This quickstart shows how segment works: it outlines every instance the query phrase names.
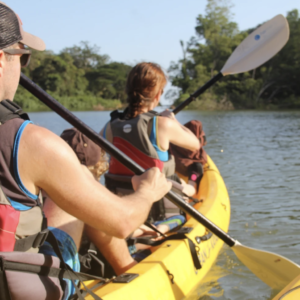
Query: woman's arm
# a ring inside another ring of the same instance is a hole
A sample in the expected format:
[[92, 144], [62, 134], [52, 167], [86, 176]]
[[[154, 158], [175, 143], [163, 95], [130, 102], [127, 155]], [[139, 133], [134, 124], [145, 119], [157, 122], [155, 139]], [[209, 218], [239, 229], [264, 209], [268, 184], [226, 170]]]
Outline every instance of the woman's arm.
[[187, 128], [178, 122], [173, 113], [169, 110], [165, 110], [157, 119], [158, 123], [158, 129], [157, 136], [159, 143], [160, 147], [164, 150], [169, 150], [169, 143], [172, 143], [176, 145], [187, 149], [193, 151], [199, 150], [201, 145], [197, 137]]
[[109, 122], [101, 129], [100, 134], [100, 135], [104, 137], [111, 143], [112, 143], [113, 139], [111, 128], [110, 122]]

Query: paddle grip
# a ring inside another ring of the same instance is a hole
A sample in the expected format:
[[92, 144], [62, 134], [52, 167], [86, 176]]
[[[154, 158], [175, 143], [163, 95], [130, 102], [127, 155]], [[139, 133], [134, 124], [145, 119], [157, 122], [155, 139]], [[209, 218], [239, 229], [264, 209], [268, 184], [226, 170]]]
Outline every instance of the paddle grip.
[[[20, 80], [20, 84], [40, 100], [64, 119], [80, 131], [126, 167], [136, 174], [141, 175], [145, 170], [134, 161], [109, 142], [92, 129], [89, 127], [61, 104], [42, 89], [22, 73], [21, 72]], [[172, 191], [169, 191], [166, 197], [183, 211], [199, 222], [231, 247], [235, 244], [235, 240], [233, 239], [226, 233], [206, 218], [194, 208], [188, 204], [178, 195]]]
[[175, 114], [176, 114], [197, 98], [198, 96], [204, 92], [209, 88], [216, 82], [223, 77], [223, 74], [220, 72], [212, 78], [195, 92], [187, 99], [176, 107], [172, 112]]

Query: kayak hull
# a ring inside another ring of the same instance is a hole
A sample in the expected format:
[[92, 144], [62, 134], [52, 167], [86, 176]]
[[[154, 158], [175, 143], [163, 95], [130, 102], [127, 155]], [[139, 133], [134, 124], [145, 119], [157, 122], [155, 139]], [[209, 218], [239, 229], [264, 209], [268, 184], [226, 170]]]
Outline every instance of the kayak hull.
[[284, 288], [273, 300], [299, 300], [300, 298], [300, 275], [299, 275]]
[[[158, 246], [151, 249], [152, 253], [146, 258], [126, 272], [138, 274], [136, 278], [128, 283], [109, 283], [99, 288], [96, 288], [92, 291], [104, 300], [138, 299], [157, 300], [169, 300], [182, 299], [197, 287], [213, 265], [223, 245], [223, 241], [208, 232], [206, 228], [191, 218], [184, 224], [184, 228], [188, 227], [191, 231], [186, 234], [197, 246], [198, 256], [202, 266], [200, 270], [195, 269], [187, 240], [169, 240]], [[193, 207], [227, 233], [229, 227], [230, 217], [230, 202], [226, 187], [222, 178], [217, 168], [209, 156], [208, 162], [205, 168], [204, 174], [200, 184], [200, 187], [195, 197], [201, 201]], [[96, 285], [98, 281], [90, 281], [85, 283], [91, 288]], [[86, 299], [94, 299], [89, 294]], [[203, 236], [202, 241], [198, 239]]]

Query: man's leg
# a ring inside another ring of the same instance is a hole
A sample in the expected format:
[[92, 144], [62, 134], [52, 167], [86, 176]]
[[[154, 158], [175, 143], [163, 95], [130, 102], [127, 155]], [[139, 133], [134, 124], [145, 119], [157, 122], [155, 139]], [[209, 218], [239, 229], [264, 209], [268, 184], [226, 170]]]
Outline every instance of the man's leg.
[[128, 249], [126, 241], [123, 239], [119, 239], [115, 237], [109, 236], [102, 232], [87, 225], [85, 225], [85, 232], [92, 243], [100, 250], [102, 254], [107, 260], [115, 271], [118, 276], [133, 266], [137, 263], [131, 256]]
[[48, 226], [60, 229], [68, 234], [73, 239], [77, 249], [79, 249], [82, 236], [83, 228], [91, 242], [97, 247], [113, 268], [117, 275], [121, 274], [131, 267], [136, 264], [136, 261], [131, 257], [125, 240], [109, 236], [102, 232], [87, 225], [84, 228], [84, 223], [59, 208], [52, 200], [48, 198], [45, 203], [44, 207], [44, 211], [48, 221]]
[[47, 218], [48, 222], [48, 226], [51, 227], [57, 228], [67, 233], [73, 240], [76, 246], [77, 250], [79, 249], [81, 241], [83, 229], [84, 227], [84, 223], [73, 216], [67, 213], [60, 208], [49, 198], [47, 198], [43, 210]]
[[[52, 232], [56, 238], [63, 258], [65, 263], [69, 265], [75, 272], [80, 272], [80, 264], [78, 255], [78, 251], [80, 244], [84, 225], [83, 222], [72, 216], [67, 213], [61, 209], [49, 198], [47, 198], [43, 209], [48, 221], [48, 227]], [[47, 242], [45, 242], [40, 249], [40, 253], [47, 255], [56, 256], [56, 255], [51, 245]], [[65, 280], [67, 286], [66, 292], [69, 296], [75, 293], [75, 288], [70, 280]]]

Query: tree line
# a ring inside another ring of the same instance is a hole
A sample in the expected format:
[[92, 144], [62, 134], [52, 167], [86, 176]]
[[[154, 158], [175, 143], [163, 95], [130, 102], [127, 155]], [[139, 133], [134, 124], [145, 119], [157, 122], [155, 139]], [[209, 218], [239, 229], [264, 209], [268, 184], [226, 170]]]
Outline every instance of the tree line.
[[[126, 100], [125, 87], [127, 75], [131, 68], [129, 65], [117, 62], [110, 62], [108, 56], [99, 54], [99, 47], [95, 45], [91, 46], [88, 42], [81, 42], [79, 46], [75, 46], [64, 49], [58, 54], [48, 51], [41, 52], [32, 50], [33, 52], [29, 66], [23, 69], [22, 72], [69, 109], [74, 110], [112, 109], [121, 107]], [[23, 88], [19, 87], [14, 100], [26, 110], [42, 110], [47, 108], [43, 104]]]
[[[225, 77], [199, 98], [193, 105], [197, 107], [206, 101], [229, 102], [237, 109], [294, 108], [300, 108], [300, 18], [299, 13], [297, 9], [286, 13], [290, 29], [290, 36], [289, 40], [282, 50], [270, 60], [257, 69], [244, 73]], [[186, 43], [180, 41], [183, 54], [181, 60], [172, 63], [169, 69], [172, 84], [180, 89], [175, 105], [180, 103], [221, 70], [227, 60], [233, 51], [242, 41], [248, 35], [259, 26], [243, 31], [239, 31], [237, 23], [232, 21], [231, 7], [229, 1], [219, 0], [208, 0], [204, 16], [201, 14], [197, 17], [195, 30], [196, 34]]]
[[[42, 52], [34, 51], [31, 61], [28, 67], [21, 71], [69, 109], [74, 110], [114, 109], [123, 107], [126, 100], [125, 87], [127, 75], [132, 66], [119, 62], [111, 62], [108, 55], [101, 55], [99, 47], [95, 45], [91, 46], [88, 42], [81, 42], [79, 46], [75, 46], [63, 49], [59, 54], [48, 51]], [[290, 28], [290, 39], [283, 49], [275, 56], [261, 67], [245, 73], [225, 77], [197, 99], [190, 108], [203, 108], [202, 103], [224, 103], [223, 108], [227, 107], [239, 109], [257, 109], [300, 108], [300, 18], [299, 13], [297, 9], [286, 13]], [[176, 89], [167, 91], [167, 98], [176, 99], [174, 104], [177, 105], [211, 78], [219, 72], [233, 51], [242, 41], [249, 34], [259, 26], [243, 31], [239, 31], [237, 23], [232, 21], [233, 17], [231, 10], [230, 2], [226, 0], [208, 0], [204, 15], [198, 14], [196, 21], [195, 34], [188, 42], [180, 41], [183, 57], [177, 62], [172, 62], [168, 70], [170, 80]], [[46, 107], [20, 86], [14, 100], [27, 111], [42, 110]]]

